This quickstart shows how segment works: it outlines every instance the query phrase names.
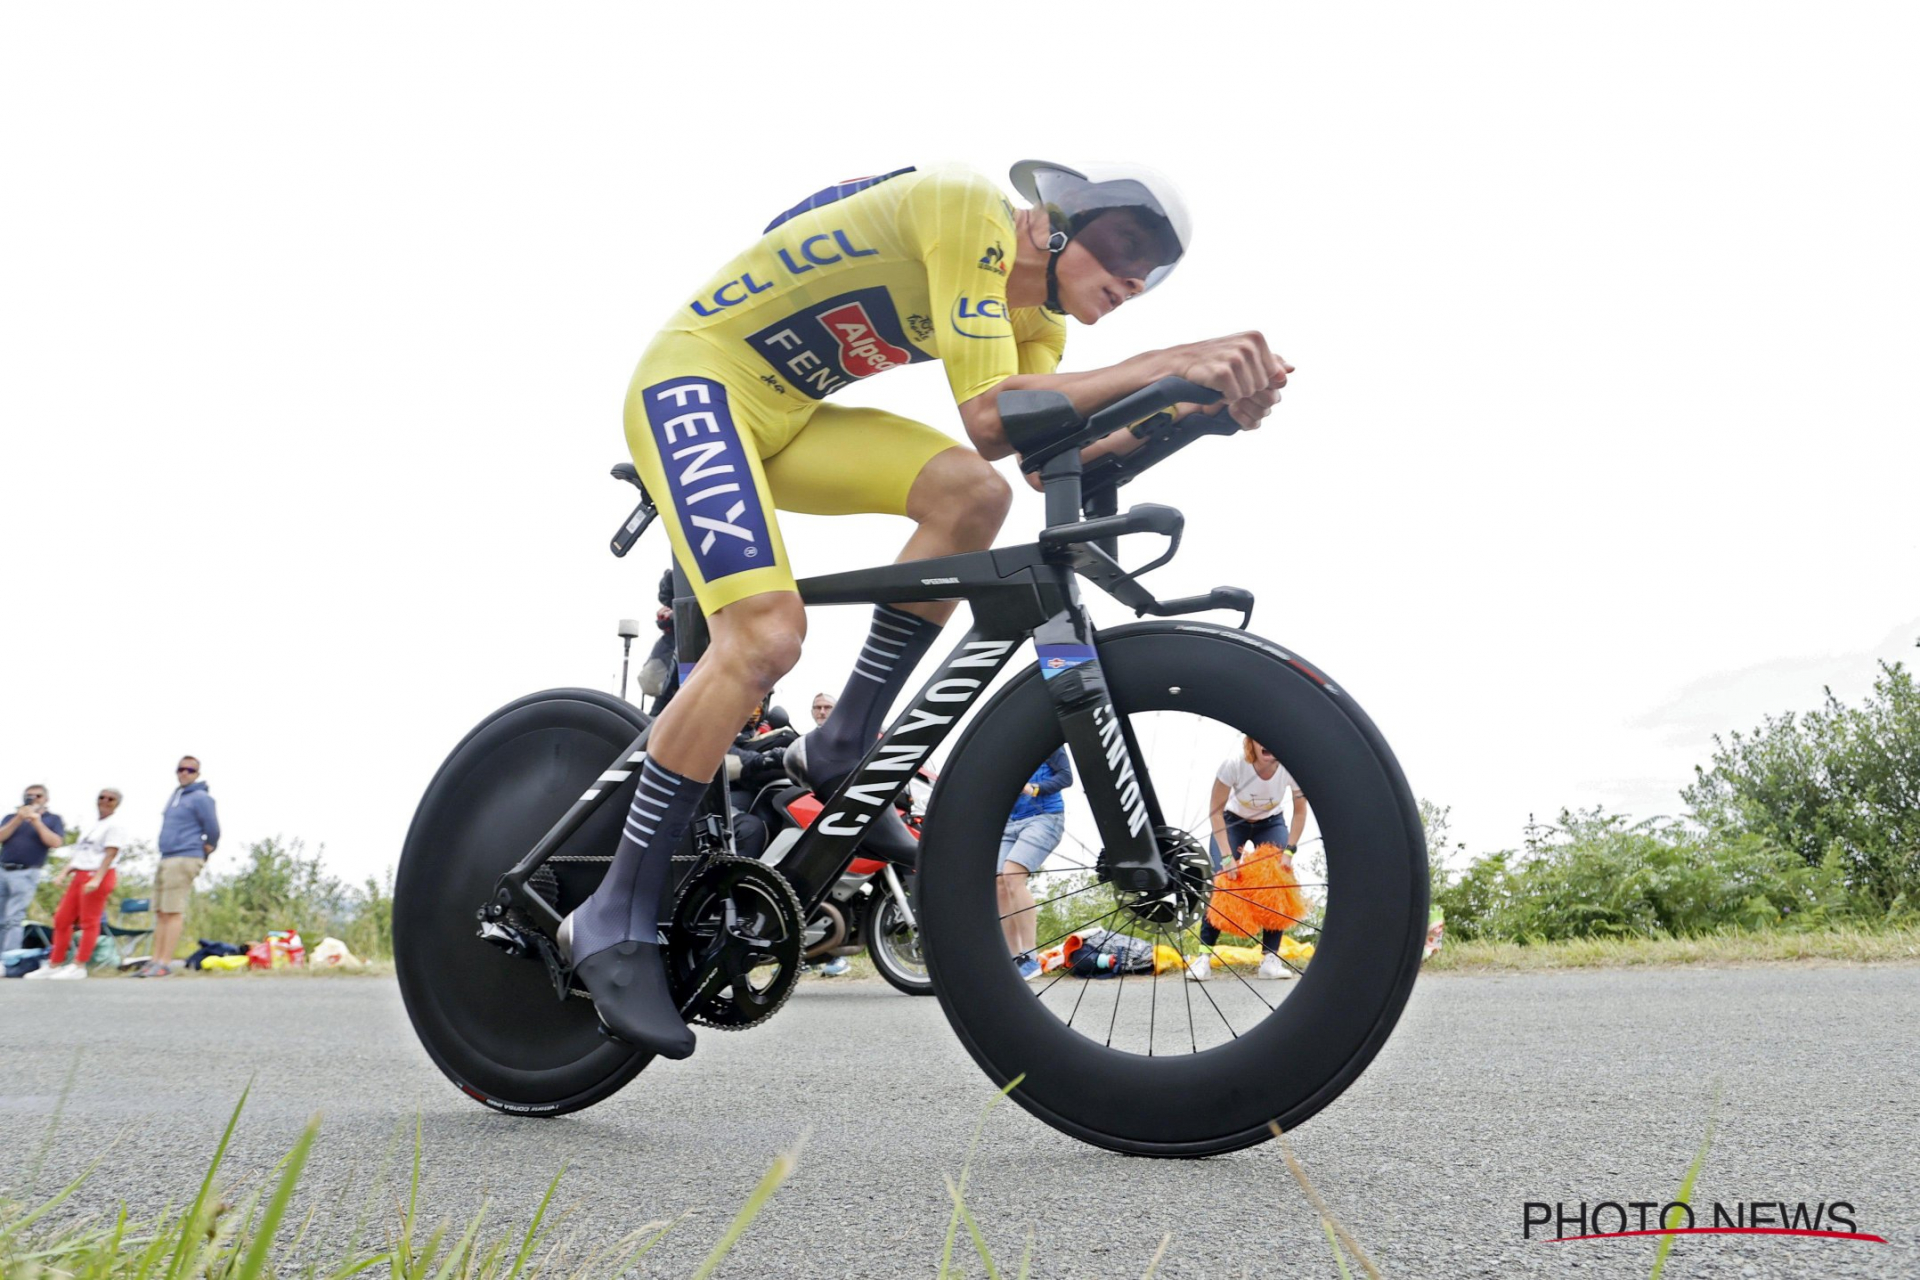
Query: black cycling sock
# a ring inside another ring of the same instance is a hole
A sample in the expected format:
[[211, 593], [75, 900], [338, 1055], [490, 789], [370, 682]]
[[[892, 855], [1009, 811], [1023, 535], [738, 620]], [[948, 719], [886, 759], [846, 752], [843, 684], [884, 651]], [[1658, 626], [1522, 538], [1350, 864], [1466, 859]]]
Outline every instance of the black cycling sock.
[[682, 841], [705, 789], [705, 784], [667, 771], [649, 758], [642, 762], [640, 777], [618, 849], [601, 885], [572, 915], [571, 957], [576, 965], [598, 952], [624, 942], [657, 943], [659, 935], [659, 904], [670, 870], [672, 853]]
[[602, 884], [567, 920], [574, 977], [585, 986], [606, 1029], [625, 1043], [670, 1058], [686, 1058], [695, 1048], [695, 1035], [682, 1019], [670, 987], [660, 941], [659, 904], [669, 873], [672, 855], [684, 836], [706, 787], [704, 783], [675, 774], [646, 759], [620, 843]]
[[869, 634], [838, 702], [824, 724], [806, 739], [805, 760], [808, 776], [822, 797], [831, 792], [872, 746], [884, 726], [886, 716], [908, 678], [942, 629], [940, 625], [884, 605], [875, 607]]

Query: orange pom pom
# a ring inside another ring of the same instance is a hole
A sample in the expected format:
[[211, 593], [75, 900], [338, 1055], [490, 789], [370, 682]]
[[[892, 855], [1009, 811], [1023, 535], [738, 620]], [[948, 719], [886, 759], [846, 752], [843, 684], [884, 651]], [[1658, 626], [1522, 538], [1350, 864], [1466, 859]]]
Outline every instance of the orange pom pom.
[[1224, 934], [1253, 938], [1268, 930], [1285, 930], [1306, 920], [1309, 908], [1296, 879], [1277, 845], [1263, 844], [1233, 870], [1218, 873], [1206, 918]]

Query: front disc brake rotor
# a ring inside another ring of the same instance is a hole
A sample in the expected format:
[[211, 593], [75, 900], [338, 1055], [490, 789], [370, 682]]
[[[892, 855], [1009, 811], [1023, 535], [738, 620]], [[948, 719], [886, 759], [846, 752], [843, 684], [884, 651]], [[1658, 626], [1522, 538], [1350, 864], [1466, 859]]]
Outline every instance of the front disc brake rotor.
[[675, 901], [667, 953], [669, 979], [686, 1020], [719, 1029], [743, 1029], [759, 1024], [779, 1009], [790, 995], [800, 971], [803, 934], [799, 901], [787, 881], [774, 869], [757, 860], [728, 856], [711, 859], [684, 882]]
[[1169, 874], [1168, 887], [1157, 894], [1117, 892], [1118, 899], [1136, 918], [1155, 926], [1183, 929], [1195, 927], [1204, 918], [1213, 883], [1212, 865], [1206, 849], [1192, 834], [1170, 826], [1162, 826], [1155, 831]]

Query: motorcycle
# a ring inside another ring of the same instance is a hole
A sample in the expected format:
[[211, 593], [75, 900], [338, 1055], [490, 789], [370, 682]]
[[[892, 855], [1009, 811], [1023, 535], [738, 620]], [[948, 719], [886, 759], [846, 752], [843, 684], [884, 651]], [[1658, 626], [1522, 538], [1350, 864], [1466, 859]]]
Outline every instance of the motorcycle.
[[[933, 993], [912, 901], [918, 862], [918, 840], [936, 775], [922, 767], [892, 809], [878, 816], [852, 862], [805, 924], [802, 936], [804, 960], [810, 962], [867, 951], [881, 977], [898, 991], [922, 997]], [[824, 800], [783, 773], [759, 778], [743, 811], [763, 825], [768, 837], [757, 857], [775, 869], [824, 808]], [[798, 736], [781, 708], [769, 711], [767, 731], [739, 740], [740, 748], [763, 755], [791, 744]]]

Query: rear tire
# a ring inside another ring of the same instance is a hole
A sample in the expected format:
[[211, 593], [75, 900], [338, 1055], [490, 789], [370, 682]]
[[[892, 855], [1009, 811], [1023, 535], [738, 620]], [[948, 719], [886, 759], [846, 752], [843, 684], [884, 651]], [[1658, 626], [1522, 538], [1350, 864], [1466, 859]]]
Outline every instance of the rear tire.
[[[936, 992], [956, 1033], [996, 1086], [1025, 1077], [1010, 1096], [1030, 1112], [1065, 1133], [1111, 1150], [1150, 1156], [1199, 1156], [1242, 1148], [1299, 1125], [1339, 1096], [1362, 1072], [1388, 1038], [1416, 979], [1427, 922], [1428, 888], [1424, 839], [1411, 791], [1384, 740], [1344, 691], [1280, 648], [1245, 633], [1204, 624], [1155, 622], [1100, 633], [1097, 649], [1114, 705], [1123, 717], [1160, 712], [1206, 718], [1265, 742], [1286, 744], [1283, 762], [1308, 799], [1325, 841], [1328, 893], [1317, 949], [1304, 976], [1254, 1024], [1225, 1041], [1187, 1053], [1125, 1052], [1063, 1020], [1009, 962], [994, 885], [999, 840], [1014, 799], [1033, 770], [1063, 739], [1038, 669], [1029, 668], [1005, 687], [971, 725], [939, 779], [924, 836], [918, 915]], [[1170, 990], [1167, 999], [1200, 1001], [1190, 990]]]
[[[649, 722], [636, 706], [588, 689], [560, 689], [530, 695], [493, 712], [456, 747], [426, 789], [409, 831], [395, 879], [393, 933], [396, 969], [409, 1017], [432, 1060], [463, 1092], [491, 1108], [515, 1114], [555, 1115], [588, 1107], [614, 1093], [647, 1066], [653, 1056], [604, 1037], [590, 999], [557, 996], [543, 963], [510, 955], [477, 937], [476, 910], [489, 899], [499, 876], [513, 866], [622, 753]], [[541, 880], [563, 916], [593, 891], [606, 871], [636, 784], [631, 779], [620, 786], [542, 868]], [[567, 861], [580, 854], [602, 860]]]

